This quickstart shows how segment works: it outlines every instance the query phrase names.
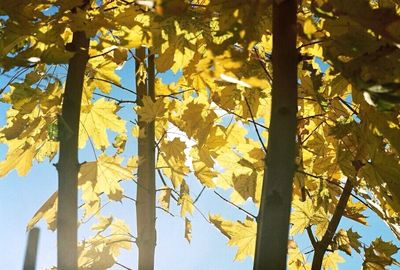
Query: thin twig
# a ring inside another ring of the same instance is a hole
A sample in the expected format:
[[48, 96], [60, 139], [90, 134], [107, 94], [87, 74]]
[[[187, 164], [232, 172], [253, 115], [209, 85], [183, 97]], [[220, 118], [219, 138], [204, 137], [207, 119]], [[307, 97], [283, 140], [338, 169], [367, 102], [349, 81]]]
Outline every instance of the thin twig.
[[131, 93], [135, 95], [137, 95], [136, 92], [119, 84], [112, 81], [101, 78], [94, 77], [90, 77], [89, 79], [101, 81], [112, 84], [113, 85], [119, 88]]
[[116, 101], [118, 104], [129, 103], [135, 104], [137, 102], [130, 100], [122, 100], [109, 96], [98, 93], [93, 93], [94, 95], [106, 98], [112, 100]]
[[156, 206], [156, 209], [159, 209], [165, 212], [173, 217], [175, 217], [175, 215], [169, 211], [159, 206]]
[[132, 197], [125, 195], [123, 195], [123, 198], [130, 200], [136, 203], [136, 199], [132, 198]]
[[127, 270], [133, 270], [133, 269], [126, 266], [116, 261], [115, 260], [115, 264]]
[[239, 118], [246, 121], [253, 123], [253, 124], [263, 128], [268, 131], [269, 129], [268, 127], [253, 120], [251, 120], [247, 119], [240, 115], [236, 113], [218, 105], [218, 107], [227, 112], [230, 114], [234, 115]]
[[303, 44], [301, 46], [297, 47], [297, 50], [299, 50], [305, 47], [310, 46], [317, 44], [323, 43], [325, 41], [323, 40], [315, 40], [317, 41], [313, 41], [309, 43]]
[[353, 114], [358, 116], [359, 113], [351, 106], [344, 100], [340, 97], [338, 95], [337, 99], [338, 98], [340, 102], [344, 105], [351, 111], [352, 111]]
[[[263, 142], [263, 141], [257, 127], [258, 126], [254, 124], [254, 126], [257, 136], [263, 148], [265, 153], [267, 153], [267, 149]], [[253, 124], [255, 121], [255, 120], [250, 106], [246, 97], [244, 97], [246, 104], [250, 114], [251, 118], [253, 120]]]
[[241, 211], [245, 213], [249, 216], [250, 216], [256, 220], [257, 217], [253, 214], [249, 212], [241, 207], [237, 205], [225, 198], [216, 191], [214, 191], [215, 194], [223, 200], [228, 203], [235, 207]]
[[110, 50], [97, 55], [91, 56], [90, 55], [89, 59], [92, 59], [106, 55], [111, 52], [112, 52], [117, 48], [112, 49]]
[[272, 77], [266, 67], [266, 66], [262, 60], [262, 59], [259, 54], [257, 48], [254, 47], [253, 50], [255, 53], [257, 57], [257, 59], [260, 64], [260, 65], [266, 74], [268, 78], [269, 82], [269, 83], [272, 87], [272, 81], [273, 81]]
[[204, 191], [206, 187], [204, 185], [202, 189], [200, 192], [193, 202], [194, 205], [199, 199]]

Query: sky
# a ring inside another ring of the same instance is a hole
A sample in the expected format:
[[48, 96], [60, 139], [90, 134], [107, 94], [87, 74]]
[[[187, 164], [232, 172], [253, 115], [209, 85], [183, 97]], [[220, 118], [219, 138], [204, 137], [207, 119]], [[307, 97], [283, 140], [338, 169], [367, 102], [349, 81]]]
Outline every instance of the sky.
[[[172, 206], [171, 212], [177, 214], [175, 218], [157, 209], [157, 231], [156, 270], [219, 270], [223, 269], [238, 270], [252, 270], [252, 259], [248, 258], [243, 261], [233, 261], [237, 248], [227, 246], [228, 239], [204, 219], [202, 214], [217, 213], [230, 220], [243, 220], [246, 215], [242, 212], [228, 204], [215, 195], [212, 190], [206, 189], [201, 198], [196, 204], [201, 213], [196, 210], [191, 218], [192, 224], [192, 240], [190, 245], [184, 237], [184, 220], [179, 217], [179, 208]], [[26, 225], [37, 210], [57, 188], [57, 174], [53, 163], [57, 162], [58, 156], [51, 162], [46, 161], [40, 164], [34, 164], [29, 174], [25, 177], [20, 177], [14, 170], [0, 180], [0, 269], [22, 269], [27, 237]], [[363, 237], [362, 241], [367, 243], [380, 236], [385, 240], [392, 240], [399, 245], [388, 227], [384, 224], [371, 212], [367, 212], [369, 225], [368, 227], [357, 224], [344, 218], [341, 225], [358, 231]], [[42, 220], [38, 225], [40, 232], [37, 269], [46, 269], [56, 264], [56, 233], [46, 229], [46, 225]], [[135, 204], [127, 199], [121, 202], [112, 202], [103, 209], [103, 216], [111, 215], [125, 220], [131, 228], [131, 232], [135, 232]], [[117, 262], [136, 270], [137, 260], [137, 250], [135, 246], [129, 251], [123, 251]], [[133, 71], [134, 67], [131, 60], [119, 73], [122, 78], [122, 85], [134, 89]], [[342, 254], [348, 262], [340, 265], [340, 269], [351, 270], [360, 268], [362, 257], [356, 254], [352, 257]], [[192, 175], [187, 178], [192, 196], [196, 197], [203, 187]], [[93, 219], [81, 226], [79, 232], [79, 240], [86, 238], [91, 234], [89, 228], [97, 219]], [[80, 162], [95, 160], [92, 149], [88, 146], [80, 152]], [[127, 196], [135, 197], [136, 187], [134, 181], [127, 181], [122, 184]], [[131, 107], [120, 110], [120, 115], [124, 118], [136, 119], [136, 115]], [[306, 236], [295, 237], [304, 251], [310, 250], [310, 244]], [[136, 154], [136, 147], [135, 140], [131, 140], [125, 151], [126, 157]], [[7, 108], [4, 104], [0, 104], [0, 125], [5, 124], [5, 112]], [[174, 81], [179, 75], [168, 73], [161, 76], [165, 82]], [[257, 209], [249, 202], [243, 206], [256, 215]], [[4, 158], [6, 147], [0, 144], [0, 158]], [[122, 94], [118, 89], [113, 89], [112, 95], [117, 97]], [[230, 191], [218, 190], [228, 199]], [[0, 87], [7, 82], [4, 78], [0, 76]], [[250, 125], [249, 136], [256, 136]], [[115, 266], [111, 269], [124, 269], [119, 266]], [[399, 254], [396, 259], [400, 260]]]

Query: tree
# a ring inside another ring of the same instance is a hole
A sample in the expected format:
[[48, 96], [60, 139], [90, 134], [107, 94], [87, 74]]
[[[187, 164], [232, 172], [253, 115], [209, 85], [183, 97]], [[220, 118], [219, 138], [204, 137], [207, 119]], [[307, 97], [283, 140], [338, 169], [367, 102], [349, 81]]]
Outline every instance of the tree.
[[[155, 164], [155, 139], [154, 120], [149, 123], [143, 121], [139, 113], [138, 118], [139, 137], [138, 135], [138, 180], [137, 185], [136, 208], [137, 229], [138, 233], [136, 242], [138, 246], [139, 258], [138, 269], [149, 270], [154, 269], [154, 258], [156, 242], [156, 229], [155, 225], [156, 219], [156, 182], [155, 175], [156, 171]], [[146, 54], [146, 48], [138, 48], [136, 51], [135, 63], [137, 98], [138, 106], [143, 107], [146, 98], [151, 100], [146, 102], [155, 102], [155, 78], [154, 55]], [[147, 57], [147, 69], [145, 61]]]
[[296, 46], [297, 40], [297, 29], [296, 25], [297, 17], [297, 0], [288, 0], [286, 1], [273, 1], [273, 32], [272, 67], [273, 71], [272, 90], [271, 121], [269, 127], [269, 136], [265, 166], [263, 184], [258, 221], [257, 237], [254, 270], [269, 269], [286, 269], [287, 244], [291, 204], [293, 180], [295, 172], [297, 113], [297, 76], [298, 54]]

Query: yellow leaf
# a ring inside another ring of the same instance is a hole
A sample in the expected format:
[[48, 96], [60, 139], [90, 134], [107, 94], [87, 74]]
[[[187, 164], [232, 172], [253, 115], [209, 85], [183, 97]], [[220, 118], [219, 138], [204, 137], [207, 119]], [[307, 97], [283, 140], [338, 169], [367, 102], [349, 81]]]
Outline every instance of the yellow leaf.
[[185, 237], [189, 243], [191, 242], [192, 234], [192, 226], [191, 221], [187, 218], [185, 216]]
[[[89, 80], [89, 85], [92, 93], [96, 88], [107, 94], [111, 92], [112, 87], [111, 82], [118, 85], [120, 82], [120, 78], [115, 72], [118, 66], [119, 65], [115, 62], [105, 58], [106, 57], [95, 57], [90, 60], [87, 69]], [[101, 52], [97, 53], [100, 54]]]
[[157, 168], [161, 168], [164, 175], [165, 175], [171, 180], [174, 187], [174, 188], [178, 188], [181, 184], [183, 181], [185, 176], [190, 172], [189, 168], [185, 165], [183, 161], [181, 161], [174, 159], [168, 159], [164, 157], [162, 156], [164, 155], [159, 155], [157, 162]]
[[100, 233], [104, 231], [109, 227], [113, 220], [113, 216], [105, 217], [100, 216], [99, 219], [99, 223], [95, 224], [90, 228], [93, 230], [98, 232], [96, 233]]
[[92, 138], [94, 146], [98, 149], [104, 149], [110, 145], [107, 134], [107, 128], [118, 133], [123, 133], [126, 131], [125, 126], [125, 121], [115, 114], [119, 108], [114, 102], [107, 101], [103, 98], [96, 100], [93, 105], [83, 107], [81, 114], [79, 136], [79, 148], [83, 148], [85, 146], [88, 139], [90, 136]]
[[171, 68], [174, 63], [174, 60], [175, 48], [171, 46], [169, 46], [164, 52], [160, 54], [158, 58], [157, 57], [155, 61], [156, 63], [157, 71], [161, 72], [165, 72]]
[[235, 256], [235, 260], [242, 260], [249, 256], [254, 257], [256, 239], [257, 227], [257, 223], [253, 220], [247, 219], [243, 222], [239, 221], [235, 222], [223, 220], [221, 216], [217, 215], [210, 215], [210, 220], [223, 234], [229, 238], [228, 245], [233, 246], [239, 247]]
[[311, 268], [312, 267], [308, 264], [306, 263], [305, 265], [306, 259], [305, 255], [301, 252], [298, 246], [294, 247], [296, 248], [292, 248], [288, 250], [288, 266], [289, 270], [310, 270]]
[[296, 234], [301, 233], [311, 224], [311, 220], [313, 216], [314, 212], [312, 201], [308, 199], [304, 202], [303, 202], [299, 200], [294, 200], [292, 204], [293, 209], [295, 210], [291, 213], [291, 217], [290, 220], [293, 225], [290, 230], [291, 235], [295, 235]]
[[167, 211], [169, 211], [170, 201], [171, 193], [171, 189], [166, 186], [163, 186], [161, 189], [160, 194], [158, 200], [161, 207], [162, 208]]
[[99, 156], [97, 161], [87, 162], [81, 165], [79, 173], [79, 185], [89, 187], [98, 195], [103, 192], [112, 200], [116, 200], [120, 201], [122, 198], [123, 190], [119, 183], [121, 180], [132, 179], [132, 172], [131, 170], [120, 165], [122, 159], [118, 157], [111, 157], [104, 155]]
[[[13, 169], [17, 170], [19, 176], [25, 176], [29, 171], [32, 165], [32, 163], [35, 153], [35, 147], [31, 145], [27, 144], [23, 144], [24, 146], [19, 148], [13, 149], [9, 149], [9, 152], [7, 154], [6, 159], [0, 162], [0, 177], [4, 176]], [[15, 144], [19, 145], [19, 140]]]
[[151, 98], [151, 97], [147, 96], [143, 96], [143, 105], [138, 108], [137, 112], [140, 118], [140, 121], [143, 121], [149, 123], [153, 121], [158, 117], [162, 117], [166, 111], [165, 103], [164, 102], [162, 98], [158, 99], [154, 103]]
[[58, 193], [54, 192], [50, 197], [39, 209], [34, 215], [29, 222], [27, 226], [28, 231], [32, 229], [37, 223], [40, 219], [44, 218], [47, 224], [49, 229], [53, 231], [56, 229], [56, 217], [58, 201]]
[[304, 21], [303, 29], [304, 33], [308, 36], [307, 37], [311, 39], [313, 34], [317, 31], [317, 29], [314, 23], [311, 18], [307, 18], [305, 22]]
[[185, 217], [187, 213], [193, 214], [194, 208], [193, 201], [189, 193], [189, 186], [183, 181], [181, 185], [180, 192], [180, 196], [178, 202], [179, 205], [181, 205], [181, 211], [180, 213], [182, 217]]
[[323, 259], [322, 266], [323, 270], [339, 270], [338, 266], [336, 265], [339, 263], [341, 263], [345, 261], [339, 254], [338, 251], [334, 251], [336, 252], [326, 254]]
[[160, 146], [160, 152], [164, 153], [166, 159], [174, 159], [178, 161], [182, 161], [184, 162], [186, 158], [184, 151], [186, 148], [186, 144], [178, 138], [175, 138], [171, 141], [167, 140], [163, 140]]

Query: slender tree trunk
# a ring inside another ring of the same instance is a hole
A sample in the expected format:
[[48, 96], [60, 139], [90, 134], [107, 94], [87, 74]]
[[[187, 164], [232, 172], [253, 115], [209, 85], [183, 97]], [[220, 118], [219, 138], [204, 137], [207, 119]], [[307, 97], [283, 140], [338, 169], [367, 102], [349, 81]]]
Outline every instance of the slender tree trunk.
[[[141, 116], [138, 116], [138, 124], [141, 135], [144, 130], [144, 136], [139, 136], [138, 141], [138, 153], [139, 157], [137, 195], [136, 202], [137, 224], [137, 244], [139, 252], [139, 265], [138, 270], [154, 270], [154, 260], [156, 240], [155, 217], [156, 206], [155, 203], [155, 144], [155, 130], [153, 122], [147, 124], [141, 120]], [[139, 82], [140, 80], [138, 72], [140, 65], [144, 63], [146, 56], [145, 48], [141, 47], [136, 50], [136, 76], [137, 106], [143, 106], [143, 95], [149, 95], [154, 101], [155, 97], [155, 76], [154, 55], [148, 56], [148, 67], [147, 71], [148, 78], [147, 82]]]
[[298, 62], [296, 46], [296, 26], [297, 0], [288, 0], [280, 1], [274, 0], [273, 5], [273, 47], [272, 58], [273, 76], [271, 122], [269, 132], [268, 151], [266, 160], [258, 223], [254, 270], [282, 270], [286, 269], [287, 246], [292, 195], [292, 184], [295, 171], [296, 141], [296, 132], [297, 122], [296, 118], [297, 108], [297, 66]]
[[328, 225], [328, 227], [324, 235], [320, 241], [315, 244], [314, 250], [314, 254], [312, 264], [312, 270], [321, 270], [324, 255], [329, 245], [330, 244], [339, 224], [342, 216], [343, 216], [345, 209], [353, 188], [353, 185], [350, 179], [348, 179], [344, 187], [343, 191], [331, 220]]
[[24, 265], [23, 270], [35, 270], [36, 266], [36, 261], [38, 244], [39, 236], [39, 230], [38, 228], [34, 228], [29, 232], [28, 239], [27, 247], [26, 251]]
[[57, 165], [58, 175], [58, 200], [57, 223], [58, 266], [57, 270], [77, 270], [77, 184], [79, 168], [78, 155], [78, 146], [79, 124], [82, 92], [83, 88], [84, 74], [88, 60], [88, 53], [89, 41], [84, 32], [78, 31], [73, 33], [73, 39], [70, 48], [75, 51], [74, 56], [70, 59], [69, 64], [62, 106], [62, 112], [59, 123], [60, 135], [60, 142], [59, 161]]

